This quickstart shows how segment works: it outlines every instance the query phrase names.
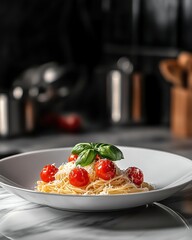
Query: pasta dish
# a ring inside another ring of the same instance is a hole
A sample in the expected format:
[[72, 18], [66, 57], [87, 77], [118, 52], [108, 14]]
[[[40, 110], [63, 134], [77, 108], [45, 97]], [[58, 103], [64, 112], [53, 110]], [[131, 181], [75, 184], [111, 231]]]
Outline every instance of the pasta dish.
[[144, 192], [152, 190], [153, 188], [150, 184], [144, 181], [144, 174], [139, 168], [135, 167], [129, 167], [126, 169], [121, 170], [114, 161], [119, 160], [118, 158], [123, 158], [123, 153], [117, 157], [120, 150], [112, 145], [104, 144], [111, 147], [107, 149], [115, 149], [118, 153], [112, 157], [112, 154], [106, 154], [100, 146], [96, 148], [98, 150], [91, 151], [91, 148], [87, 150], [82, 154], [84, 148], [82, 148], [80, 153], [76, 150], [72, 150], [72, 152], [68, 159], [68, 162], [62, 164], [58, 168], [53, 164], [45, 165], [40, 174], [41, 180], [38, 180], [35, 187], [37, 191], [42, 192], [48, 193], [67, 194], [90, 195], [103, 195], [126, 194], [134, 193], [139, 192]]
[[75, 162], [70, 162], [60, 166], [58, 171], [55, 175], [55, 180], [50, 182], [38, 181], [36, 187], [37, 191], [49, 193], [68, 194], [94, 195], [117, 194], [125, 194], [139, 192], [143, 192], [148, 191], [153, 189], [151, 185], [145, 182], [144, 182], [139, 186], [133, 183], [128, 177], [126, 171], [120, 170], [116, 165], [116, 175], [113, 179], [106, 180], [97, 177], [92, 163], [91, 166], [84, 167], [87, 171], [89, 175], [90, 181], [88, 185], [81, 187], [77, 187], [69, 183], [69, 174], [71, 170], [75, 168]]

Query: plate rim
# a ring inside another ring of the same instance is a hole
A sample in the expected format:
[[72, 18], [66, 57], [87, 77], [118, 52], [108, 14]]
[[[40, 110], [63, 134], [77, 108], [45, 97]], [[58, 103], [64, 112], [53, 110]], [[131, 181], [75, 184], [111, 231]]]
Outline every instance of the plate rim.
[[[68, 194], [48, 193], [40, 192], [30, 189], [26, 188], [22, 188], [14, 186], [13, 185], [4, 183], [0, 181], [0, 185], [3, 186], [11, 188], [24, 192], [28, 192], [32, 194], [48, 195], [60, 197], [87, 197], [85, 198], [93, 197], [102, 198], [111, 197], [115, 198], [116, 197], [126, 197], [132, 195], [142, 195], [142, 196], [153, 193], [165, 192], [168, 190], [177, 188], [181, 188], [181, 189], [192, 181], [192, 180], [184, 182], [181, 184], [166, 188], [167, 189], [160, 188], [145, 192], [139, 192], [123, 194], [99, 195], [92, 195], [88, 194], [84, 195], [72, 194]], [[5, 158], [0, 159], [0, 163], [16, 157], [40, 153], [44, 153], [54, 151], [70, 150], [73, 148], [71, 147], [61, 147], [57, 148], [53, 148], [36, 150], [31, 151], [22, 153], [15, 154]], [[120, 148], [122, 148], [142, 150], [150, 152], [159, 152], [176, 156], [183, 159], [183, 161], [189, 162], [192, 167], [192, 161], [188, 158], [181, 155], [169, 152], [162, 150], [153, 149], [147, 148], [118, 145], [114, 145]]]

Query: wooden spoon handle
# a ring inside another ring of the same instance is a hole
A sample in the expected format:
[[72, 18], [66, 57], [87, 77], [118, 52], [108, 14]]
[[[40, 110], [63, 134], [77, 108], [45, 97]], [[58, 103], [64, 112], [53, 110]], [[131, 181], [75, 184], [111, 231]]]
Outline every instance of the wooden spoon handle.
[[186, 73], [187, 83], [187, 88], [192, 89], [192, 54], [188, 52], [181, 52], [178, 57], [178, 62], [179, 64], [183, 69]]
[[183, 80], [182, 82], [183, 76], [183, 70], [181, 66], [180, 67], [176, 60], [165, 60], [160, 62], [159, 67], [162, 74], [167, 81], [169, 81], [175, 85], [179, 86], [183, 86]]
[[177, 59], [178, 63], [181, 67], [187, 71], [192, 69], [192, 54], [188, 52], [181, 52], [178, 57]]

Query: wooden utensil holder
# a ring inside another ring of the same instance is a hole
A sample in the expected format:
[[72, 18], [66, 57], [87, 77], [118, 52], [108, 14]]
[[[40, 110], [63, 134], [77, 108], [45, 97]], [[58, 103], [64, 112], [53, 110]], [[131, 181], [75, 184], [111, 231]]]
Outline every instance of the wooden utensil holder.
[[187, 89], [179, 87], [173, 87], [171, 90], [171, 128], [172, 134], [176, 137], [186, 138], [192, 136], [192, 89]]

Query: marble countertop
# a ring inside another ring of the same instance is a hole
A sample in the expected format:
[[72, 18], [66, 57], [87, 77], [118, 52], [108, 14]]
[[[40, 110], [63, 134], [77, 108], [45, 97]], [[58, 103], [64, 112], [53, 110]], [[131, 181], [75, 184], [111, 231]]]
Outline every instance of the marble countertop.
[[18, 152], [24, 152], [43, 149], [59, 147], [70, 147], [79, 142], [107, 142], [112, 144], [126, 146], [141, 147], [167, 151], [178, 154], [188, 157], [192, 159], [192, 138], [185, 139], [181, 139], [173, 137], [168, 127], [138, 127], [134, 127], [118, 128], [111, 128], [99, 130], [91, 131], [87, 131], [75, 134], [64, 133], [60, 134], [56, 133], [36, 135], [25, 137], [14, 138], [6, 139], [0, 139], [0, 154], [6, 154]]
[[[130, 239], [136, 240], [145, 239], [149, 240], [155, 239], [159, 240], [176, 239], [180, 240], [191, 239], [192, 233], [192, 185], [190, 185], [182, 191], [167, 199], [158, 203], [154, 203], [149, 205], [122, 211], [90, 213], [69, 212], [51, 208], [31, 203], [16, 196], [8, 192], [0, 187], [0, 240], [9, 239], [18, 239], [22, 240], [43, 239], [49, 240], [53, 239], [57, 240], [64, 239], [102, 239], [106, 240], [119, 239], [119, 240]], [[22, 152], [46, 148], [63, 147], [71, 146], [78, 142], [86, 141], [99, 142], [109, 142], [113, 144], [131, 146], [151, 148], [176, 153], [192, 159], [192, 139], [174, 139], [167, 128], [133, 128], [131, 129], [116, 129], [92, 133], [71, 134], [56, 135], [34, 136], [30, 138], [6, 139], [0, 141], [0, 151], [16, 150]]]
[[191, 239], [192, 233], [191, 229], [192, 225], [192, 195], [190, 189], [184, 191], [160, 203], [155, 203], [150, 205], [122, 211], [91, 213], [82, 213], [65, 211], [30, 203], [5, 191], [4, 189], [0, 188], [0, 240], [11, 239], [29, 240], [36, 239], [56, 240], [69, 239], [71, 240], [76, 239], [103, 239], [109, 240], [116, 239], [120, 240], [143, 239], [150, 240], [155, 239], [160, 240], [175, 239], [180, 240]]

